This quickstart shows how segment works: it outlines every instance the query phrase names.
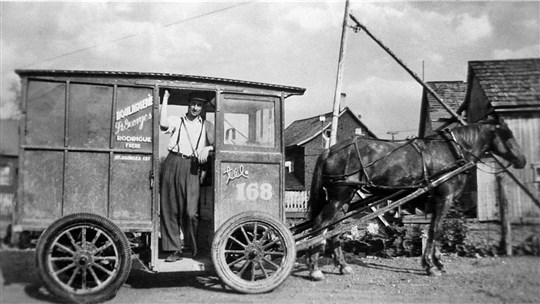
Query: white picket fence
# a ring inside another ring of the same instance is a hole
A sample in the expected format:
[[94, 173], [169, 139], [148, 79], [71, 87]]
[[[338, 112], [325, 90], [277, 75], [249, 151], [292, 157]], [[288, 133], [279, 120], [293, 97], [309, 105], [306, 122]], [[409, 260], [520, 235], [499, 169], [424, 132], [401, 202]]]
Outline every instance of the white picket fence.
[[286, 191], [285, 194], [285, 211], [288, 212], [306, 212], [307, 210], [307, 205], [308, 195], [307, 191]]

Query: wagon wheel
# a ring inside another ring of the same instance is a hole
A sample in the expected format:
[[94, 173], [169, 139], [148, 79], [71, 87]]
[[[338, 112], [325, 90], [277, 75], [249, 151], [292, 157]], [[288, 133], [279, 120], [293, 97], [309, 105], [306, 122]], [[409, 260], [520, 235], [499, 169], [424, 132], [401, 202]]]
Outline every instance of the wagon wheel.
[[128, 277], [131, 267], [131, 250], [125, 234], [114, 224], [106, 218], [93, 214], [80, 213], [70, 215], [59, 219], [46, 229], [39, 239], [36, 250], [36, 260], [39, 275], [46, 288], [53, 294], [70, 301], [86, 303], [100, 302], [112, 298]]
[[247, 212], [238, 215], [228, 220], [219, 228], [214, 237], [212, 245], [212, 259], [218, 275], [224, 283], [238, 292], [247, 293], [263, 293], [273, 290], [283, 283], [290, 273], [296, 260], [296, 251], [294, 239], [291, 233], [280, 221], [269, 215], [258, 212]]

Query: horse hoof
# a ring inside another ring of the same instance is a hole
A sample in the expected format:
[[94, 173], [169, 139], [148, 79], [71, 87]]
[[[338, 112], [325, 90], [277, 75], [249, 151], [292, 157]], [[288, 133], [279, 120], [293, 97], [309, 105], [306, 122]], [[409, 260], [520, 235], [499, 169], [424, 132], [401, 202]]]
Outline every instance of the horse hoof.
[[351, 266], [347, 265], [345, 266], [341, 266], [341, 267], [340, 271], [342, 275], [352, 274], [354, 272]]
[[316, 270], [310, 273], [310, 278], [315, 281], [320, 281], [324, 279], [324, 276], [321, 270]]
[[434, 267], [431, 267], [427, 269], [427, 275], [429, 276], [433, 276], [438, 277], [442, 275], [442, 273], [438, 268]]

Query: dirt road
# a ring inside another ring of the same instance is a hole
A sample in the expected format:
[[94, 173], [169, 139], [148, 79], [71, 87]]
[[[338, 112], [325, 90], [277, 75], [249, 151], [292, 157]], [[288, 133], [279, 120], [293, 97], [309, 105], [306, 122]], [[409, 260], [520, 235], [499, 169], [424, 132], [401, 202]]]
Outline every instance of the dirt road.
[[[540, 298], [540, 258], [534, 257], [463, 258], [454, 256], [443, 256], [447, 271], [446, 275], [434, 278], [425, 276], [420, 267], [419, 258], [395, 258], [391, 259], [371, 258], [359, 259], [355, 256], [350, 254], [346, 257], [356, 271], [353, 275], [341, 276], [327, 258], [323, 260], [326, 279], [320, 282], [309, 281], [305, 265], [298, 263], [293, 272], [284, 284], [272, 292], [260, 295], [246, 295], [238, 294], [222, 286], [212, 273], [163, 273], [151, 274], [139, 269], [134, 269], [125, 285], [120, 289], [116, 297], [107, 303], [363, 303], [538, 303]], [[10, 249], [0, 250], [1, 282], [0, 303], [57, 303], [59, 300], [48, 294], [40, 284], [36, 274], [33, 257], [34, 250], [23, 251]]]

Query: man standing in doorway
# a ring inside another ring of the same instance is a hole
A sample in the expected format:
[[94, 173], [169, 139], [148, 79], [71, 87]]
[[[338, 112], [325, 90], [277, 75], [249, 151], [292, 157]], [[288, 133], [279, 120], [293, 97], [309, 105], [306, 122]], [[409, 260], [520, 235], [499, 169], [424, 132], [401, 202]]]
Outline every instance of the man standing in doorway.
[[[160, 113], [160, 128], [167, 134], [171, 134], [168, 146], [168, 154], [165, 160], [161, 174], [161, 230], [162, 250], [172, 252], [166, 259], [167, 262], [174, 262], [182, 259], [183, 254], [182, 249], [185, 241], [191, 248], [193, 257], [197, 256], [198, 252], [197, 245], [197, 234], [201, 171], [201, 165], [207, 162], [209, 153], [213, 148], [214, 140], [213, 125], [200, 117], [208, 100], [205, 93], [195, 91], [189, 95], [187, 112], [184, 117], [176, 116], [168, 116], [167, 110], [170, 93], [166, 90], [163, 97], [163, 101]], [[184, 240], [180, 239], [182, 233]]]

